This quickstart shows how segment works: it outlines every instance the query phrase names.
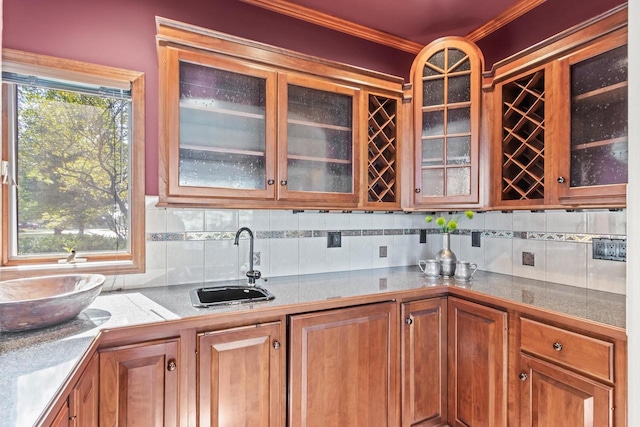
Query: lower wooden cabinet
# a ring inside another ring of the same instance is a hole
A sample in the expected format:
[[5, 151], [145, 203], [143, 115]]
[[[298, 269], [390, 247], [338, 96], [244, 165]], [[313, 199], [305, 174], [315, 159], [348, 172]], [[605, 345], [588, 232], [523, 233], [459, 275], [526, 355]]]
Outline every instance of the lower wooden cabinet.
[[170, 427], [178, 425], [179, 392], [178, 388], [180, 367], [179, 348], [179, 338], [99, 350], [100, 374], [100, 427], [121, 427], [142, 425], [150, 427]]
[[69, 404], [68, 400], [65, 400], [62, 406], [52, 421], [49, 425], [51, 427], [71, 427], [72, 425], [70, 417]]
[[506, 312], [468, 301], [450, 297], [448, 301], [448, 352], [449, 422], [450, 426], [479, 427], [507, 427], [507, 316]]
[[289, 374], [290, 388], [289, 424], [293, 427], [323, 427], [328, 426], [371, 427], [397, 426], [399, 422], [398, 412], [397, 363], [398, 344], [397, 335], [397, 304], [392, 302], [290, 316], [290, 370]]
[[75, 386], [69, 398], [70, 413], [71, 427], [98, 427], [99, 395], [99, 355], [94, 353], [89, 364]]
[[99, 388], [98, 383], [99, 378], [98, 363], [98, 354], [93, 354], [89, 363], [84, 370], [66, 399], [64, 400], [63, 405], [49, 425], [51, 427], [98, 427], [98, 421]]
[[422, 427], [443, 425], [447, 419], [447, 298], [438, 298], [436, 299], [418, 301], [402, 304], [402, 351], [401, 360], [402, 382], [402, 427], [418, 426]]
[[565, 427], [600, 427], [613, 426], [613, 417], [611, 409], [613, 405], [613, 387], [598, 382], [525, 354], [521, 354], [519, 379], [520, 383], [520, 427], [543, 427], [555, 425], [561, 425]]
[[198, 419], [200, 427], [217, 426], [235, 426], [268, 427], [284, 426], [285, 402], [286, 393], [284, 375], [284, 366], [286, 355], [282, 341], [283, 333], [281, 322], [272, 323], [199, 334], [197, 340]]

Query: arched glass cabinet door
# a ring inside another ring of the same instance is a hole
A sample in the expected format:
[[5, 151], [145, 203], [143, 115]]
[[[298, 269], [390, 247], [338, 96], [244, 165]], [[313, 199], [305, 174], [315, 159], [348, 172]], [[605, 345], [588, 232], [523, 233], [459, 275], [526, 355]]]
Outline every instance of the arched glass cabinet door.
[[411, 74], [413, 83], [415, 164], [414, 184], [414, 205], [478, 204], [478, 163], [480, 118], [482, 54], [474, 44], [458, 37], [447, 37], [437, 40], [424, 48], [414, 60]]

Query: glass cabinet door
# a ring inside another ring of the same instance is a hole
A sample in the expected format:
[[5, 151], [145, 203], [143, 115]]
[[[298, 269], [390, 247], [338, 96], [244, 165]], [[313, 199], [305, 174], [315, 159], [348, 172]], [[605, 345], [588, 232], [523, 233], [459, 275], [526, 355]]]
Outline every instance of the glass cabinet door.
[[415, 199], [417, 204], [426, 203], [443, 203], [478, 202], [478, 172], [477, 165], [479, 114], [479, 80], [480, 60], [475, 47], [465, 42], [451, 40], [437, 43], [424, 49], [418, 57], [423, 59], [414, 68], [416, 85], [415, 92], [415, 134], [416, 140]]
[[575, 64], [571, 66], [571, 162], [570, 183], [571, 187], [578, 187], [627, 183], [628, 159], [627, 120], [628, 113], [627, 100], [627, 45], [603, 53]]
[[275, 140], [274, 122], [275, 100], [275, 73], [236, 63], [229, 63], [222, 58], [217, 58], [186, 52], [172, 51], [175, 67], [170, 69], [178, 74], [172, 95], [179, 97], [173, 105], [180, 105], [174, 117], [178, 123], [169, 131], [174, 133], [177, 143], [171, 146], [170, 162], [174, 162], [170, 171], [178, 176], [172, 176], [172, 189], [181, 194], [233, 197], [257, 196], [262, 197], [273, 197], [275, 185], [274, 154]]
[[329, 201], [354, 200], [358, 195], [355, 188], [355, 151], [356, 131], [355, 127], [357, 103], [355, 99], [356, 90], [349, 88], [282, 74], [279, 81], [280, 101], [279, 115], [279, 198]]
[[606, 39], [564, 60], [564, 84], [568, 87], [570, 95], [564, 104], [570, 118], [570, 124], [564, 131], [566, 144], [563, 150], [562, 162], [559, 168], [557, 178], [560, 200], [575, 198], [581, 203], [597, 204], [604, 203], [618, 203], [623, 205], [626, 199], [626, 187], [628, 171], [628, 81], [626, 33]]

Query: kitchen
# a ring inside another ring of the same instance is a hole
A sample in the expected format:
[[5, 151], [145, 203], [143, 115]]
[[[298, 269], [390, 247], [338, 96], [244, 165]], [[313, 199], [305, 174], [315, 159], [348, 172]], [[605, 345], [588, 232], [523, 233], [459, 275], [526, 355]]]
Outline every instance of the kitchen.
[[[211, 9], [176, 10], [171, 2], [121, 7], [127, 12], [126, 18], [118, 14], [117, 5], [88, 6], [71, 2], [66, 6], [43, 5], [36, 16], [28, 5], [4, 1], [4, 46], [98, 63], [109, 57], [108, 65], [144, 71], [146, 75], [146, 124], [147, 144], [146, 157], [147, 233], [172, 233], [185, 226], [185, 231], [235, 231], [250, 214], [256, 230], [270, 231], [344, 230], [387, 230], [421, 227], [424, 218], [418, 214], [385, 214], [304, 212], [245, 210], [213, 211], [155, 208], [154, 196], [158, 194], [157, 101], [158, 74], [154, 40], [155, 32], [153, 16], [158, 15], [303, 52], [318, 43], [313, 40], [328, 32], [297, 21], [277, 16], [237, 2], [225, 2], [221, 5], [208, 5]], [[416, 264], [415, 254], [400, 255], [394, 248], [406, 248], [406, 236], [360, 236], [345, 236], [343, 251], [348, 251], [353, 241], [368, 248], [369, 256], [359, 258], [319, 247], [303, 248], [306, 239], [273, 239], [274, 244], [257, 241], [256, 252], [261, 252], [262, 273], [268, 277], [326, 271]], [[624, 215], [634, 209], [630, 197], [626, 212], [563, 212], [554, 211], [542, 212], [484, 213], [477, 216], [478, 225], [463, 223], [461, 227], [486, 231], [555, 232], [571, 234], [587, 233], [591, 234], [628, 235], [633, 226], [632, 215]], [[181, 242], [148, 242], [147, 252], [158, 255], [148, 259], [167, 259], [166, 263], [149, 261], [145, 275], [119, 276], [109, 284], [113, 288], [147, 285], [189, 283], [208, 274], [227, 274], [213, 279], [237, 279], [244, 256], [233, 258], [226, 263], [227, 271], [203, 273], [204, 256], [198, 258], [198, 265], [189, 265], [195, 259], [181, 249]], [[331, 33], [332, 41], [312, 52], [316, 56], [352, 63], [406, 77], [414, 56], [384, 47], [378, 61], [369, 44], [349, 38], [349, 43], [338, 42], [342, 36]], [[452, 247], [471, 261], [482, 261], [482, 267], [498, 273], [515, 274], [518, 268], [537, 279], [549, 272], [561, 282], [567, 273], [562, 262], [534, 251], [537, 269], [532, 273], [514, 261], [513, 250], [516, 240], [488, 237], [484, 251], [497, 242], [498, 252], [509, 255], [505, 258], [488, 257], [496, 265], [486, 266], [484, 253], [473, 259], [465, 252], [471, 245], [458, 236], [453, 236]], [[624, 293], [624, 278], [631, 282], [633, 264], [625, 274], [622, 262], [613, 267], [614, 286], [611, 292]], [[588, 270], [586, 249], [582, 247], [581, 270], [576, 272], [585, 287], [589, 277], [598, 277], [598, 272]], [[27, 19], [41, 19], [37, 26], [56, 33], [29, 31], [29, 25], [20, 23]], [[561, 30], [611, 8], [602, 6], [602, 11], [585, 11], [588, 15], [556, 29]], [[260, 26], [286, 28], [288, 32], [257, 34]], [[501, 57], [489, 60], [490, 46], [483, 48], [487, 65]], [[380, 246], [386, 246], [389, 256], [385, 258], [377, 256]], [[633, 331], [633, 311], [629, 309], [627, 329]], [[629, 401], [634, 402], [633, 381], [629, 381]], [[633, 333], [629, 333], [630, 353], [633, 361]], [[627, 287], [627, 301], [633, 301], [633, 288]], [[233, 248], [223, 246], [216, 250], [216, 256]], [[332, 51], [337, 44], [346, 50], [352, 44], [352, 51]], [[438, 245], [434, 235], [429, 234], [429, 245]], [[317, 262], [310, 264], [302, 260], [311, 255]], [[514, 52], [527, 47], [530, 43], [512, 47]], [[62, 9], [67, 13], [50, 23], [51, 16], [60, 16]], [[633, 188], [633, 168], [631, 168], [629, 188]], [[557, 228], [559, 222], [577, 228]], [[631, 404], [629, 416], [632, 421], [634, 408]], [[208, 21], [207, 16], [215, 17], [220, 21]], [[632, 136], [635, 123], [631, 120], [630, 129]], [[325, 257], [315, 256], [321, 248]], [[603, 223], [614, 228], [601, 229]], [[632, 255], [634, 241], [629, 241]], [[535, 228], [524, 229], [522, 223]], [[248, 250], [241, 245], [240, 254]], [[310, 34], [306, 40], [300, 34]], [[631, 376], [635, 367], [629, 366]]]

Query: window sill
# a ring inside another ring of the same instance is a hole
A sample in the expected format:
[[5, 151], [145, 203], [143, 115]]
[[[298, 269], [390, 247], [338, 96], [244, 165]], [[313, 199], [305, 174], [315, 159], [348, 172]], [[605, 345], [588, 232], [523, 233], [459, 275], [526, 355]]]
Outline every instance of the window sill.
[[8, 280], [12, 279], [61, 274], [71, 274], [75, 273], [82, 274], [94, 273], [98, 274], [109, 275], [145, 273], [144, 265], [137, 265], [130, 259], [125, 261], [111, 261], [56, 264], [43, 264], [0, 267], [0, 280]]

